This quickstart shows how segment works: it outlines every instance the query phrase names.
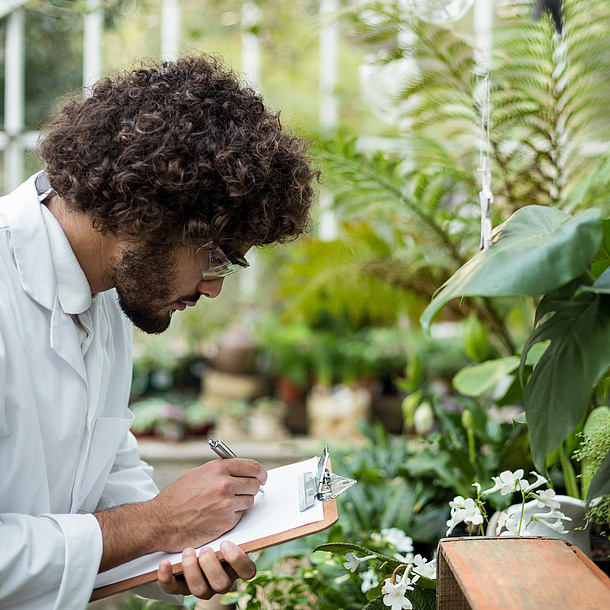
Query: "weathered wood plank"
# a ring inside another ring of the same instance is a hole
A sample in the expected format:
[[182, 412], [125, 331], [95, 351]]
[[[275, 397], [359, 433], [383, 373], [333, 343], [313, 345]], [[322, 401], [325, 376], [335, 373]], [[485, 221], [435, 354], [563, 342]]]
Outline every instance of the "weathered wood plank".
[[437, 594], [437, 609], [442, 610], [488, 610], [551, 609], [610, 610], [610, 579], [575, 547], [562, 540], [546, 538], [474, 538], [444, 538], [439, 544]]

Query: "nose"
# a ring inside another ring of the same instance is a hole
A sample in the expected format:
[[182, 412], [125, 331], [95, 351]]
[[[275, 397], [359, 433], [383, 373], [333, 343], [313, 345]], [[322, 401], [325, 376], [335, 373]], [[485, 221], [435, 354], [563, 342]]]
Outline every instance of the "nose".
[[197, 287], [198, 292], [202, 295], [208, 298], [213, 298], [217, 297], [220, 293], [222, 289], [224, 278], [218, 278], [211, 280], [201, 280]]

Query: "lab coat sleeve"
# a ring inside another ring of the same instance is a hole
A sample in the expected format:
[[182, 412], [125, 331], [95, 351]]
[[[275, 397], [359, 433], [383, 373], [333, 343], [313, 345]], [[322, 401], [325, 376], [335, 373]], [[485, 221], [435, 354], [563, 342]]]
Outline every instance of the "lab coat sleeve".
[[[112, 469], [107, 481], [98, 509], [102, 510], [118, 505], [149, 500], [158, 493], [158, 489], [152, 478], [152, 468], [140, 459], [137, 443], [133, 434], [128, 433], [117, 455]], [[133, 591], [144, 597], [162, 601], [179, 606], [183, 605], [183, 597], [166, 594], [157, 583], [153, 582], [138, 588]]]
[[101, 497], [96, 510], [99, 511], [123, 504], [147, 501], [157, 495], [159, 491], [152, 478], [153, 468], [140, 459], [136, 440], [131, 432], [128, 432], [116, 455], [111, 472], [108, 477]]
[[0, 556], [0, 609], [27, 608], [52, 608], [56, 610], [83, 610], [87, 605], [102, 555], [102, 536], [98, 523], [93, 515], [43, 515], [36, 517], [12, 513], [0, 515], [0, 538], [2, 545]]

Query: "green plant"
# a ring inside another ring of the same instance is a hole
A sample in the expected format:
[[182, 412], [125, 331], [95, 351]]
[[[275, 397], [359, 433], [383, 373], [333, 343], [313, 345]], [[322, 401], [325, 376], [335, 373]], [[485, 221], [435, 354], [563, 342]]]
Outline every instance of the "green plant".
[[[132, 595], [122, 610], [175, 610], [176, 606], [168, 603], [152, 600], [145, 599], [138, 595]], [[182, 607], [186, 609], [194, 609], [197, 601], [196, 597], [188, 596], [184, 598]]]
[[134, 414], [134, 419], [131, 429], [135, 434], [148, 434], [153, 433], [162, 435], [172, 427], [177, 425], [183, 428], [185, 432], [196, 432], [206, 425], [212, 423], [214, 416], [214, 411], [201, 402], [185, 400], [172, 395], [165, 395], [161, 396], [153, 396], [139, 400], [131, 404], [130, 407]]
[[307, 387], [309, 381], [311, 366], [310, 346], [313, 339], [313, 332], [307, 324], [297, 322], [283, 323], [278, 320], [267, 320], [256, 327], [256, 336], [260, 346], [262, 354], [261, 358], [263, 362], [267, 373], [273, 376], [284, 376], [301, 388]]
[[[610, 349], [605, 339], [610, 331], [610, 273], [606, 272], [610, 239], [610, 221], [602, 222], [599, 210], [591, 209], [574, 216], [549, 208], [530, 206], [517, 212], [497, 229], [492, 246], [478, 254], [459, 270], [440, 290], [422, 316], [422, 324], [428, 329], [433, 316], [451, 297], [473, 296], [544, 295], [537, 308], [533, 331], [523, 347], [520, 360], [521, 379], [524, 386], [523, 397], [534, 463], [538, 469], [544, 471], [547, 457], [560, 447], [579, 425], [594, 402], [599, 383], [610, 365]], [[588, 489], [588, 500], [609, 492], [610, 462], [601, 466]], [[526, 380], [526, 366], [531, 348], [541, 342], [549, 343]]]
[[[581, 443], [575, 455], [576, 459], [582, 462], [582, 494], [586, 498], [591, 482], [600, 468], [604, 465], [604, 462], [610, 460], [610, 406], [600, 406], [591, 412], [583, 428]], [[596, 499], [587, 507], [587, 520], [607, 528], [610, 524], [610, 492]]]

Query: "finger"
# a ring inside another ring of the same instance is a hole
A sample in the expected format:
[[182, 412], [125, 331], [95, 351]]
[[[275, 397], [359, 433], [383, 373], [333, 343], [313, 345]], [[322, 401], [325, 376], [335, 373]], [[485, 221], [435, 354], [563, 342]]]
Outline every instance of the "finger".
[[223, 541], [220, 546], [225, 560], [235, 573], [237, 577], [246, 580], [252, 579], [256, 574], [256, 567], [254, 563], [242, 549], [231, 541]]
[[229, 591], [235, 579], [235, 575], [229, 575], [212, 549], [207, 547], [200, 550], [199, 559], [199, 565], [213, 591], [217, 593], [225, 593]]
[[259, 492], [261, 486], [258, 479], [250, 477], [235, 477], [231, 480], [233, 481], [233, 486], [232, 488], [235, 495], [249, 495], [253, 497]]
[[215, 462], [227, 470], [232, 476], [237, 477], [252, 478], [257, 480], [260, 485], [264, 485], [267, 480], [267, 472], [259, 462], [250, 459], [234, 458], [233, 459], [221, 460]]
[[188, 595], [189, 593], [188, 588], [185, 583], [180, 581], [175, 578], [172, 572], [172, 567], [169, 561], [164, 560], [160, 563], [157, 575], [159, 584], [163, 590], [167, 593], [175, 595]]
[[[183, 551], [182, 558], [182, 562], [183, 576], [189, 591], [193, 595], [201, 599], [209, 599], [214, 593], [202, 571], [195, 551], [191, 548], [188, 548]], [[204, 552], [201, 549], [200, 553]]]

